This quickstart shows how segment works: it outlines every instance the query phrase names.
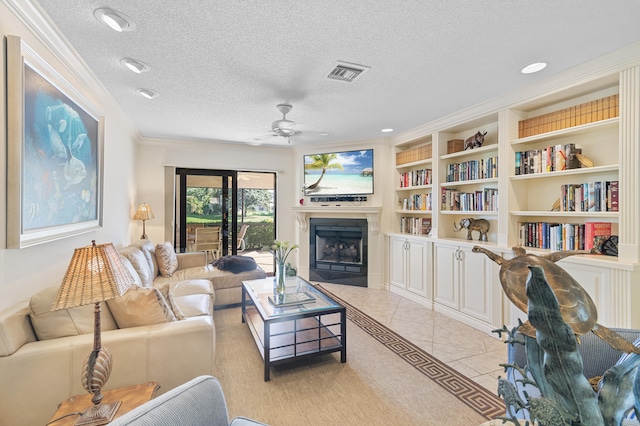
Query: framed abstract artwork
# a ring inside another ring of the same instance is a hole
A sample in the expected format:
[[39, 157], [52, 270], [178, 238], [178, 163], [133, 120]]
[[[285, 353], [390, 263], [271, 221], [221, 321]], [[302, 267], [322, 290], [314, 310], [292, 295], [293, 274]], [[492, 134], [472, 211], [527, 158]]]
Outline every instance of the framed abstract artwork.
[[104, 119], [95, 107], [75, 88], [18, 37], [7, 36], [7, 248], [23, 248], [94, 230], [102, 226], [103, 144]]

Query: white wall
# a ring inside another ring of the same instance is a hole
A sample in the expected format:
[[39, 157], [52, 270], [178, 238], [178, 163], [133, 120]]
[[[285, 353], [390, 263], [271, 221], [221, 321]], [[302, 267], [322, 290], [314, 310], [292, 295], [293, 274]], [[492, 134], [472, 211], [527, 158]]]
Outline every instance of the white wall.
[[[165, 211], [165, 194], [171, 194], [174, 188], [165, 188], [164, 181], [165, 166], [206, 169], [249, 171], [265, 171], [277, 173], [277, 238], [292, 241], [296, 239], [294, 223], [295, 219], [290, 209], [298, 200], [295, 185], [297, 179], [293, 171], [294, 151], [288, 148], [251, 146], [208, 141], [193, 141], [144, 139], [138, 144], [137, 159], [138, 203], [146, 202], [150, 204], [156, 217], [146, 223], [146, 232], [151, 241], [160, 241], [165, 239], [164, 218], [172, 216], [172, 211]], [[141, 224], [136, 231], [141, 234]]]
[[[6, 162], [6, 117], [5, 66], [0, 67], [0, 136], [0, 194], [0, 281], [0, 311], [19, 301], [28, 300], [33, 293], [45, 287], [59, 285], [75, 248], [91, 244], [93, 238], [98, 243], [112, 242], [117, 247], [130, 242], [133, 223], [131, 219], [134, 210], [135, 178], [135, 148], [134, 139], [138, 137], [136, 129], [108, 93], [74, 57], [65, 55], [65, 59], [60, 59], [63, 50], [55, 46], [58, 35], [41, 20], [29, 18], [29, 11], [21, 11], [26, 17], [24, 21], [19, 18], [18, 11], [8, 9], [4, 3], [0, 3], [0, 29], [5, 47], [5, 35], [19, 36], [105, 115], [103, 210], [104, 221], [102, 229], [24, 249], [6, 249], [6, 242]], [[2, 64], [6, 63], [4, 47]], [[33, 22], [40, 22], [38, 29]]]

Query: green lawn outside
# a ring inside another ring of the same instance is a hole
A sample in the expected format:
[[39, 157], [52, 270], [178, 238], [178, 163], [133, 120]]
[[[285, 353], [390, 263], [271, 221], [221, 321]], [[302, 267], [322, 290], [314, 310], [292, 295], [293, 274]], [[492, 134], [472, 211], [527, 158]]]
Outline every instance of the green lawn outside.
[[[187, 214], [187, 224], [196, 224], [219, 225], [222, 219], [220, 215], [205, 215]], [[252, 223], [269, 222], [273, 222], [273, 215], [268, 213], [260, 214], [262, 213], [252, 213], [244, 216], [244, 223]], [[242, 221], [239, 215], [239, 223], [243, 222]]]

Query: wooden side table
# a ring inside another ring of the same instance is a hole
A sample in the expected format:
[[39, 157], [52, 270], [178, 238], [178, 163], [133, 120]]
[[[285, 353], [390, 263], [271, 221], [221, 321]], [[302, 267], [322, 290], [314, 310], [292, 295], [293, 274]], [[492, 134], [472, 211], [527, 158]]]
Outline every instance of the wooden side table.
[[[157, 382], [148, 382], [147, 383], [114, 389], [103, 392], [103, 403], [109, 403], [117, 401], [121, 401], [121, 405], [115, 415], [114, 419], [119, 417], [137, 407], [154, 398], [160, 386]], [[58, 409], [50, 419], [47, 424], [52, 426], [73, 425], [83, 412], [92, 405], [91, 399], [94, 394], [85, 393], [87, 394], [73, 396], [58, 405]]]

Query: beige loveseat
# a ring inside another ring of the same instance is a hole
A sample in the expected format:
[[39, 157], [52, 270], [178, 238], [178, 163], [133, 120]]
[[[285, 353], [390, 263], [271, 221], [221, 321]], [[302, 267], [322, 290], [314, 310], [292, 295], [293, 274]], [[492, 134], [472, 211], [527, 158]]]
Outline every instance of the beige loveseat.
[[[237, 273], [221, 270], [208, 263], [205, 252], [184, 253], [174, 254], [172, 246], [168, 243], [164, 243], [155, 245], [148, 240], [139, 240], [119, 250], [122, 255], [129, 260], [139, 277], [143, 286], [149, 286], [160, 287], [166, 284], [173, 285], [177, 283], [190, 280], [207, 279], [212, 282], [215, 293], [215, 306], [222, 306], [241, 303], [241, 281], [246, 280], [265, 278], [266, 274], [264, 270], [258, 266], [254, 269]], [[178, 263], [171, 268], [171, 260], [167, 258], [167, 254], [175, 255]], [[157, 253], [157, 248], [163, 249], [162, 253]]]

